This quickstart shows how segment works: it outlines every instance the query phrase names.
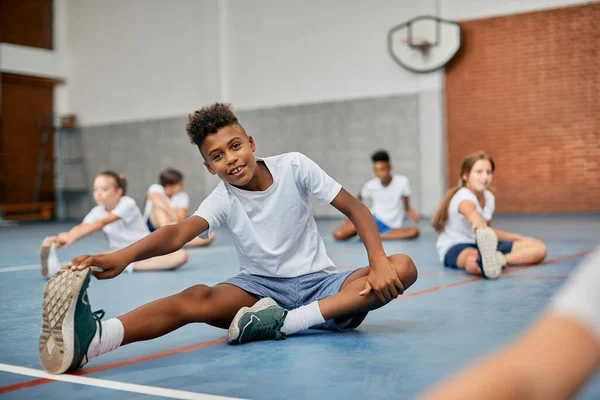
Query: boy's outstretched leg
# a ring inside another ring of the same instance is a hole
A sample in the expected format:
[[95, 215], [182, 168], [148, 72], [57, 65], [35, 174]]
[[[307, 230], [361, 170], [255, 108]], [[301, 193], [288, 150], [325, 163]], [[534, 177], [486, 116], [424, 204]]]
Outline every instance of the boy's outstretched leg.
[[120, 317], [102, 321], [103, 311], [92, 312], [87, 293], [90, 277], [90, 269], [72, 271], [68, 266], [57, 272], [47, 284], [43, 300], [43, 324], [39, 342], [40, 363], [48, 373], [58, 374], [78, 369], [91, 358], [132, 342], [156, 338], [192, 322], [204, 322], [222, 328], [227, 328], [238, 310], [243, 307], [253, 305], [258, 300], [254, 296], [232, 285], [223, 284], [212, 287], [197, 285], [189, 288], [180, 293], [147, 304]]

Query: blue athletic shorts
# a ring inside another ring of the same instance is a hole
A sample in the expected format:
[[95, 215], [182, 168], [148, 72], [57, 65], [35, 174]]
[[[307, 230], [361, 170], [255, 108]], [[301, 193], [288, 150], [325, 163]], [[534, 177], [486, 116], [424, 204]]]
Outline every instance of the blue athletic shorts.
[[381, 234], [389, 232], [392, 228], [388, 226], [380, 220], [374, 215], [373, 216], [373, 217], [377, 226], [378, 232]]
[[155, 231], [156, 229], [150, 220], [150, 218], [149, 217], [146, 221], [147, 226], [149, 230], [151, 233]]
[[[444, 258], [444, 266], [451, 268], [459, 268], [457, 265], [457, 261], [458, 257], [463, 250], [467, 248], [473, 248], [478, 249], [476, 244], [470, 244], [464, 243], [462, 244], [458, 244], [450, 248], [447, 252]], [[507, 241], [499, 241], [498, 243], [497, 250], [504, 254], [509, 254], [512, 250], [513, 242]]]
[[[236, 286], [260, 299], [267, 297], [274, 299], [280, 306], [288, 310], [292, 310], [338, 293], [343, 283], [355, 270], [331, 274], [323, 272], [319, 272], [291, 278], [277, 278], [246, 274], [242, 273], [223, 282], [225, 284], [230, 284]], [[367, 312], [357, 313], [342, 321], [329, 320], [311, 328], [315, 329], [348, 330], [357, 328], [367, 316]]]

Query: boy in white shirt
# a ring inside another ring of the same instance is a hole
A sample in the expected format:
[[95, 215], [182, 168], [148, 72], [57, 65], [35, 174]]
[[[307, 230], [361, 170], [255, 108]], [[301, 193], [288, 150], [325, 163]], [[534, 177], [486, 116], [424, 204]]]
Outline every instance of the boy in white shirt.
[[[165, 226], [124, 250], [110, 254], [86, 255], [73, 259], [71, 268], [62, 269], [47, 285], [43, 300], [44, 323], [39, 345], [41, 364], [50, 373], [61, 373], [81, 367], [89, 359], [128, 343], [156, 338], [192, 322], [202, 322], [229, 329], [228, 339], [231, 344], [258, 340], [279, 339], [308, 328], [354, 329], [363, 321], [368, 312], [384, 305], [401, 294], [417, 280], [417, 271], [411, 258], [401, 254], [386, 256], [373, 219], [368, 209], [345, 190], [312, 161], [300, 153], [290, 153], [259, 159], [254, 158], [255, 141], [247, 135], [228, 105], [217, 103], [190, 114], [187, 130], [192, 142], [197, 145], [209, 172], [218, 175], [222, 182], [202, 203], [194, 215], [177, 224]], [[102, 322], [91, 310], [86, 290], [92, 273], [99, 279], [113, 278], [122, 272], [127, 265], [135, 261], [175, 251], [197, 235], [205, 237], [219, 226], [228, 228], [233, 235], [241, 270], [240, 274], [217, 286], [195, 285], [178, 294], [152, 302], [122, 316]], [[327, 254], [309, 205], [309, 195], [331, 204], [351, 219], [363, 241], [369, 257], [369, 266], [353, 271], [338, 273], [334, 264]], [[64, 308], [55, 306], [64, 302], [69, 306]]]
[[[147, 192], [144, 216], [149, 231], [153, 232], [160, 227], [180, 222], [186, 218], [189, 205], [189, 197], [187, 193], [183, 191], [184, 185], [183, 179], [184, 179], [183, 173], [175, 169], [167, 168], [160, 173], [159, 180], [160, 184], [152, 184], [149, 188]], [[214, 239], [214, 231], [208, 239], [194, 238], [183, 247], [202, 246], [208, 244]]]
[[[419, 235], [419, 230], [416, 226], [408, 227], [402, 227], [405, 211], [412, 220], [419, 223], [420, 217], [410, 206], [409, 198], [411, 191], [408, 178], [402, 175], [392, 174], [389, 154], [383, 150], [378, 150], [371, 157], [374, 172], [376, 177], [368, 181], [363, 187], [357, 199], [362, 200], [372, 201], [371, 211], [382, 240], [412, 239]], [[346, 240], [355, 236], [357, 232], [350, 220], [346, 219], [333, 233], [335, 240]]]

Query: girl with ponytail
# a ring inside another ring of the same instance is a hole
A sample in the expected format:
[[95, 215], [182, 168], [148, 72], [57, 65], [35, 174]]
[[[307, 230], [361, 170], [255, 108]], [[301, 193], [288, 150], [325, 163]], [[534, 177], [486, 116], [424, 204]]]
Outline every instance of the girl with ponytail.
[[539, 240], [491, 228], [490, 224], [495, 208], [495, 196], [488, 189], [492, 181], [495, 165], [493, 159], [481, 150], [466, 156], [461, 166], [458, 185], [448, 190], [432, 220], [432, 225], [438, 234], [437, 249], [440, 260], [446, 267], [464, 269], [469, 273], [483, 276], [493, 280], [501, 275], [502, 268], [509, 265], [540, 263], [546, 257], [546, 246]]

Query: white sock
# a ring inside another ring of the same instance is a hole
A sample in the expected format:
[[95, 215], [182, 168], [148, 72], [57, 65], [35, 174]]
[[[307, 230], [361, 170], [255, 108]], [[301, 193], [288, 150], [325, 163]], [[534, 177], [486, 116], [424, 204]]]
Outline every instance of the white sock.
[[281, 331], [287, 335], [290, 335], [300, 331], [305, 330], [311, 327], [325, 322], [320, 310], [317, 300], [307, 305], [303, 306], [296, 309], [289, 311], [282, 327]]
[[47, 265], [48, 263], [48, 277], [52, 277], [54, 274], [60, 270], [61, 266], [60, 262], [56, 253], [55, 245], [53, 244], [52, 244], [49, 251], [48, 256]]
[[102, 336], [100, 336], [100, 328], [99, 326], [94, 337], [91, 342], [87, 352], [87, 356], [88, 360], [92, 358], [113, 350], [119, 347], [124, 337], [124, 328], [120, 320], [116, 318], [113, 318], [106, 321], [102, 321]]

